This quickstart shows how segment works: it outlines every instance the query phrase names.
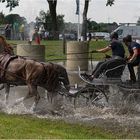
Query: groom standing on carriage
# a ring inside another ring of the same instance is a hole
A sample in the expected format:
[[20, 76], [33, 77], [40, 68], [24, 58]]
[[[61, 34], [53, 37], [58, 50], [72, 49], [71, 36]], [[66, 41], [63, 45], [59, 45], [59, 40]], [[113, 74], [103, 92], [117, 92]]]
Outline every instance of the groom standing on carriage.
[[[127, 58], [128, 63], [128, 67], [130, 74], [130, 80], [129, 82], [133, 84], [134, 83], [136, 82], [136, 76], [134, 70], [133, 66], [134, 67], [135, 66], [139, 66], [140, 62], [140, 44], [136, 42], [132, 41], [132, 37], [131, 35], [127, 35], [127, 36], [123, 38], [123, 41], [128, 48], [129, 54], [129, 56]], [[138, 74], [138, 79], [140, 78]]]

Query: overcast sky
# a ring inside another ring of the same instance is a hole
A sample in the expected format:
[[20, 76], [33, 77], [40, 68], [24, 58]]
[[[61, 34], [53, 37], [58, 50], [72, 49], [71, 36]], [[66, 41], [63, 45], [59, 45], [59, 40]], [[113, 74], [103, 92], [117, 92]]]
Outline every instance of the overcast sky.
[[[90, 4], [89, 2], [88, 18], [92, 18], [90, 19], [93, 20], [99, 23], [100, 22], [104, 22], [109, 23], [113, 22], [122, 23], [135, 23], [138, 19], [140, 16], [140, 0], [115, 0], [115, 5], [106, 7], [106, 0], [91, 0]], [[0, 3], [0, 11], [4, 11], [2, 12], [6, 15], [12, 13], [16, 13], [20, 15], [20, 16], [24, 16], [27, 20], [28, 22], [36, 20], [35, 19], [37, 15], [38, 17], [40, 9], [41, 10], [45, 10], [46, 11], [49, 9], [48, 6], [47, 0], [20, 0], [19, 7], [17, 7], [11, 12], [10, 13], [8, 8], [5, 8], [5, 4]], [[76, 23], [77, 21], [77, 16], [75, 15], [76, 9], [76, 0], [58, 0], [57, 7], [57, 13], [60, 14], [64, 14], [65, 16], [64, 18], [66, 22], [72, 22]], [[85, 0], [80, 0], [80, 10], [81, 20], [82, 18], [82, 14]]]

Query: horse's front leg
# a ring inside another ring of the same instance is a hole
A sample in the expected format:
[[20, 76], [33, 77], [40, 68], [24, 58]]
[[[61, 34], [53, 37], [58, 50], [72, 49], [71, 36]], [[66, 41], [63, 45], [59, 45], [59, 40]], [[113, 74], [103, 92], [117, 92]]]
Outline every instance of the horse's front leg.
[[5, 88], [3, 83], [2, 85], [1, 83], [0, 90], [1, 90]]
[[37, 86], [32, 84], [28, 84], [29, 91], [29, 95], [28, 93], [27, 98], [29, 96], [30, 97], [35, 96], [34, 102], [31, 108], [31, 111], [35, 111], [35, 110], [40, 98], [39, 94], [37, 90]]
[[40, 98], [39, 94], [36, 94], [34, 102], [31, 108], [32, 111], [35, 111], [38, 104]]
[[10, 89], [10, 85], [5, 83], [4, 85], [5, 91], [5, 103], [7, 106], [8, 102], [9, 95]]
[[5, 101], [4, 99], [6, 105], [8, 103], [8, 99], [10, 90], [10, 85], [6, 83], [5, 83], [0, 86], [0, 90], [5, 89]]
[[27, 84], [29, 90], [28, 94], [24, 97], [17, 99], [15, 103], [14, 102], [13, 106], [20, 104], [20, 103], [25, 101], [25, 100], [30, 98], [34, 96], [33, 92], [32, 88], [33, 89], [31, 85], [29, 84]]

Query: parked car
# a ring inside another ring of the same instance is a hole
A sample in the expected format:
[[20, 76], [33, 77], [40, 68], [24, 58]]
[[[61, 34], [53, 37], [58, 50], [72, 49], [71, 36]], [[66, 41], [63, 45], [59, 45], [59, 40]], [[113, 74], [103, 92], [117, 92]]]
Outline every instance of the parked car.
[[76, 40], [76, 35], [71, 33], [65, 33], [67, 34], [62, 35], [64, 34], [59, 34], [59, 39], [62, 40], [63, 40], [63, 36], [65, 35], [65, 39], [68, 40]]
[[121, 24], [118, 28], [113, 31], [113, 32], [117, 32], [120, 40], [121, 40], [128, 35], [132, 35], [132, 38], [135, 40], [140, 40], [140, 26], [137, 25], [133, 23], [134, 24], [130, 23], [131, 24], [127, 23], [128, 24], [123, 23], [125, 24]]
[[107, 32], [96, 32], [92, 33], [92, 38], [97, 40], [100, 39], [110, 40], [110, 34]]

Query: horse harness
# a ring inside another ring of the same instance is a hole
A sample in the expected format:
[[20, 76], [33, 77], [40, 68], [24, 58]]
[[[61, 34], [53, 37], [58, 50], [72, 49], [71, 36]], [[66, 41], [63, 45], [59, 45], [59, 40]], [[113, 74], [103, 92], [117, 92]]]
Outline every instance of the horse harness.
[[6, 71], [7, 68], [10, 62], [11, 61], [19, 57], [17, 55], [13, 55], [11, 56], [10, 54], [6, 53], [5, 54], [0, 56], [0, 79], [3, 79], [5, 75]]
[[[10, 62], [15, 59], [21, 57], [21, 58], [27, 60], [25, 59], [27, 58], [16, 55], [12, 55], [12, 56], [9, 54], [5, 53], [1, 55], [0, 56], [0, 80], [3, 80], [6, 72], [7, 72], [7, 68]], [[47, 71], [45, 67], [45, 63], [41, 62], [39, 63], [41, 63], [43, 67], [43, 71], [37, 79], [36, 80], [38, 81], [34, 81], [34, 85], [35, 84], [39, 82], [44, 83], [46, 81], [46, 77], [45, 77], [47, 73]], [[22, 80], [26, 80], [24, 79], [23, 78], [16, 75], [15, 74], [8, 71], [10, 74], [14, 74], [15, 76], [22, 79]]]

